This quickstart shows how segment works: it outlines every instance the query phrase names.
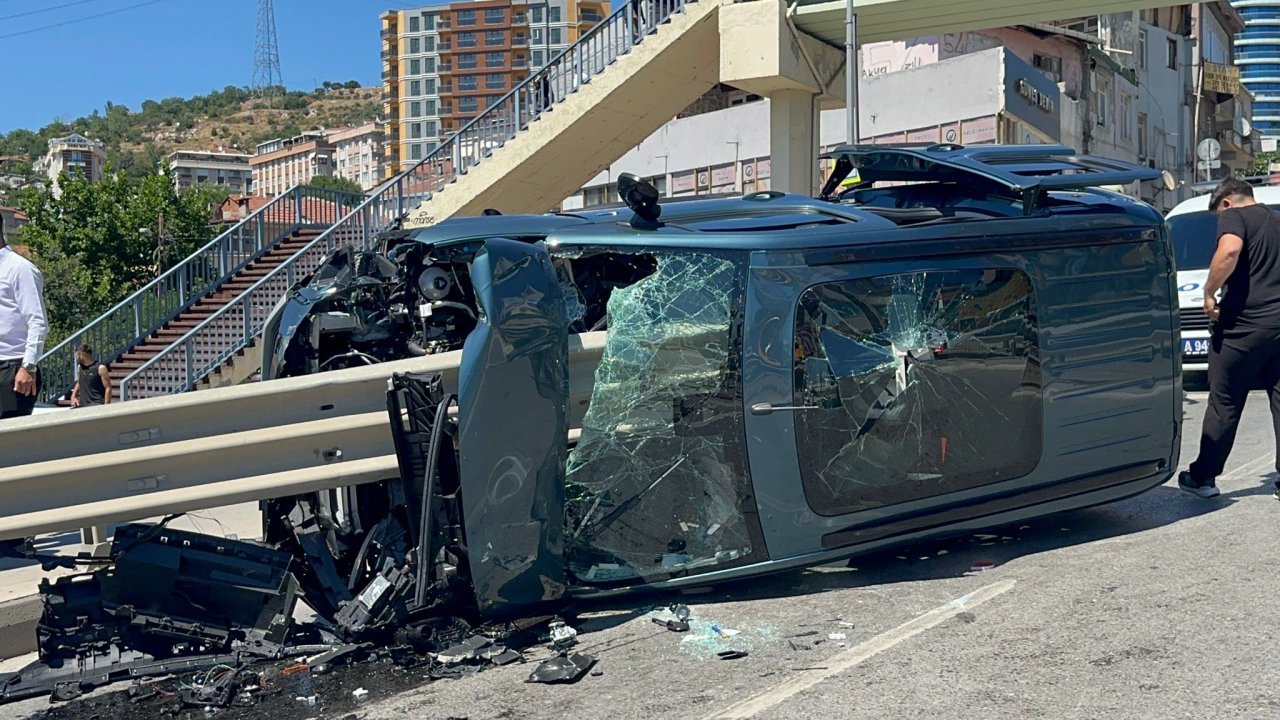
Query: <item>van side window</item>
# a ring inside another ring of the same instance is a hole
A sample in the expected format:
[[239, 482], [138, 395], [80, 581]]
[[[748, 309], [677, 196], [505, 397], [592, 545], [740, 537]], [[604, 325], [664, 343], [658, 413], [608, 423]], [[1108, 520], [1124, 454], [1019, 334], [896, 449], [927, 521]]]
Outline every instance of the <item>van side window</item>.
[[796, 428], [805, 496], [816, 514], [832, 516], [907, 502], [1024, 476], [1035, 468], [1042, 453], [1042, 406], [1037, 327], [1032, 282], [1024, 272], [1008, 268], [931, 271], [838, 281], [814, 286], [800, 296], [795, 333], [795, 405], [810, 408], [796, 412]]

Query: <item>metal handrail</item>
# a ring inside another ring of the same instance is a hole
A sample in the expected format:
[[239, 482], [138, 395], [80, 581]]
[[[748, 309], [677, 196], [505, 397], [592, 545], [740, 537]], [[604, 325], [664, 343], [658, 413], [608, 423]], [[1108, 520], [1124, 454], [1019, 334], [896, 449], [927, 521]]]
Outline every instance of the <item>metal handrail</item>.
[[694, 0], [639, 0], [640, 17], [633, 15], [634, 5], [627, 2], [527, 79], [502, 96], [427, 156], [374, 190], [364, 203], [208, 318], [135, 370], [121, 384], [122, 399], [180, 392], [193, 388], [197, 382], [253, 341], [271, 311], [297, 280], [317, 268], [322, 257], [347, 239], [368, 250], [376, 233], [442, 190], [558, 102], [563, 101], [597, 75]]
[[122, 380], [120, 390], [121, 400], [127, 400], [186, 391], [245, 347], [255, 338], [278, 301], [297, 281], [318, 267], [323, 257], [341, 244], [355, 245], [363, 249], [371, 248], [377, 229], [388, 226], [395, 218], [385, 216], [377, 198], [371, 197], [239, 294], [235, 299], [217, 310], [181, 337], [152, 357]]
[[175, 318], [275, 245], [279, 239], [301, 225], [329, 225], [329, 217], [307, 217], [306, 212], [316, 209], [309, 199], [329, 200], [335, 203], [353, 204], [359, 196], [341, 191], [295, 186], [237, 223], [149, 282], [42, 355], [42, 401], [53, 402], [73, 386], [77, 375], [76, 350], [81, 344], [89, 344], [102, 361], [114, 361], [142, 340]]

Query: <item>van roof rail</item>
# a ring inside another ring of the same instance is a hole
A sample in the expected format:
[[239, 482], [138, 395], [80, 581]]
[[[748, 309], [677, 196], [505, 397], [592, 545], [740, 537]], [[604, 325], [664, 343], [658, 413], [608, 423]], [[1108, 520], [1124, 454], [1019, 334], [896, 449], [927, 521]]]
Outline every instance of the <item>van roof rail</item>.
[[904, 145], [845, 145], [823, 154], [822, 159], [836, 159], [835, 168], [823, 187], [821, 198], [829, 199], [844, 179], [856, 169], [861, 186], [881, 181], [896, 182], [920, 182], [993, 183], [1022, 198], [1025, 215], [1031, 213], [1044, 193], [1053, 190], [1073, 190], [1162, 179], [1161, 171], [1123, 161], [1076, 154], [1074, 150], [1060, 145], [991, 145], [968, 147], [954, 144]]

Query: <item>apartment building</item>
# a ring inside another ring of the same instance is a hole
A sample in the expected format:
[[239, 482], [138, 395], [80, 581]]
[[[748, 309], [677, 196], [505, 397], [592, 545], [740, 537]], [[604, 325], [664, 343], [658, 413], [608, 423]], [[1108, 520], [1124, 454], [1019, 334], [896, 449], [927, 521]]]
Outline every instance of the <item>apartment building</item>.
[[176, 190], [180, 192], [195, 185], [204, 184], [214, 185], [228, 188], [234, 196], [251, 192], [252, 182], [251, 155], [234, 151], [229, 152], [220, 147], [216, 150], [209, 151], [191, 150], [178, 150], [167, 156], [168, 170]]
[[95, 182], [101, 179], [106, 159], [105, 144], [100, 141], [90, 139], [78, 134], [72, 134], [65, 137], [51, 139], [48, 143], [48, 152], [36, 163], [36, 170], [47, 177], [53, 185], [55, 195], [61, 195], [57, 185], [57, 178], [62, 173], [80, 173], [91, 181]]
[[336, 160], [335, 175], [353, 181], [367, 191], [377, 186], [383, 178], [385, 131], [382, 123], [374, 122], [357, 127], [329, 132], [328, 140], [334, 147]]
[[295, 185], [306, 183], [318, 175], [331, 176], [335, 174], [335, 149], [324, 131], [308, 132], [289, 138], [280, 138], [265, 142], [257, 146], [255, 154], [249, 161], [253, 176], [253, 194], [263, 197], [272, 197], [283, 193]]
[[609, 15], [609, 3], [603, 0], [474, 0], [384, 13], [382, 17], [382, 49], [385, 117], [387, 121], [386, 176], [391, 176], [413, 164], [529, 76], [575, 42], [585, 32]]

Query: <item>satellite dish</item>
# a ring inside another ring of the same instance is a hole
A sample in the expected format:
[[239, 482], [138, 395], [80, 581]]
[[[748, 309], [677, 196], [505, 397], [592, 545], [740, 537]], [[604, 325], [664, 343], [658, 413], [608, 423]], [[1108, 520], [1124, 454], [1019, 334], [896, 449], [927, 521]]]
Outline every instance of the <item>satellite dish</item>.
[[1163, 170], [1161, 174], [1162, 176], [1162, 183], [1165, 190], [1169, 191], [1173, 191], [1177, 189], [1177, 182], [1173, 175], [1167, 170]]

